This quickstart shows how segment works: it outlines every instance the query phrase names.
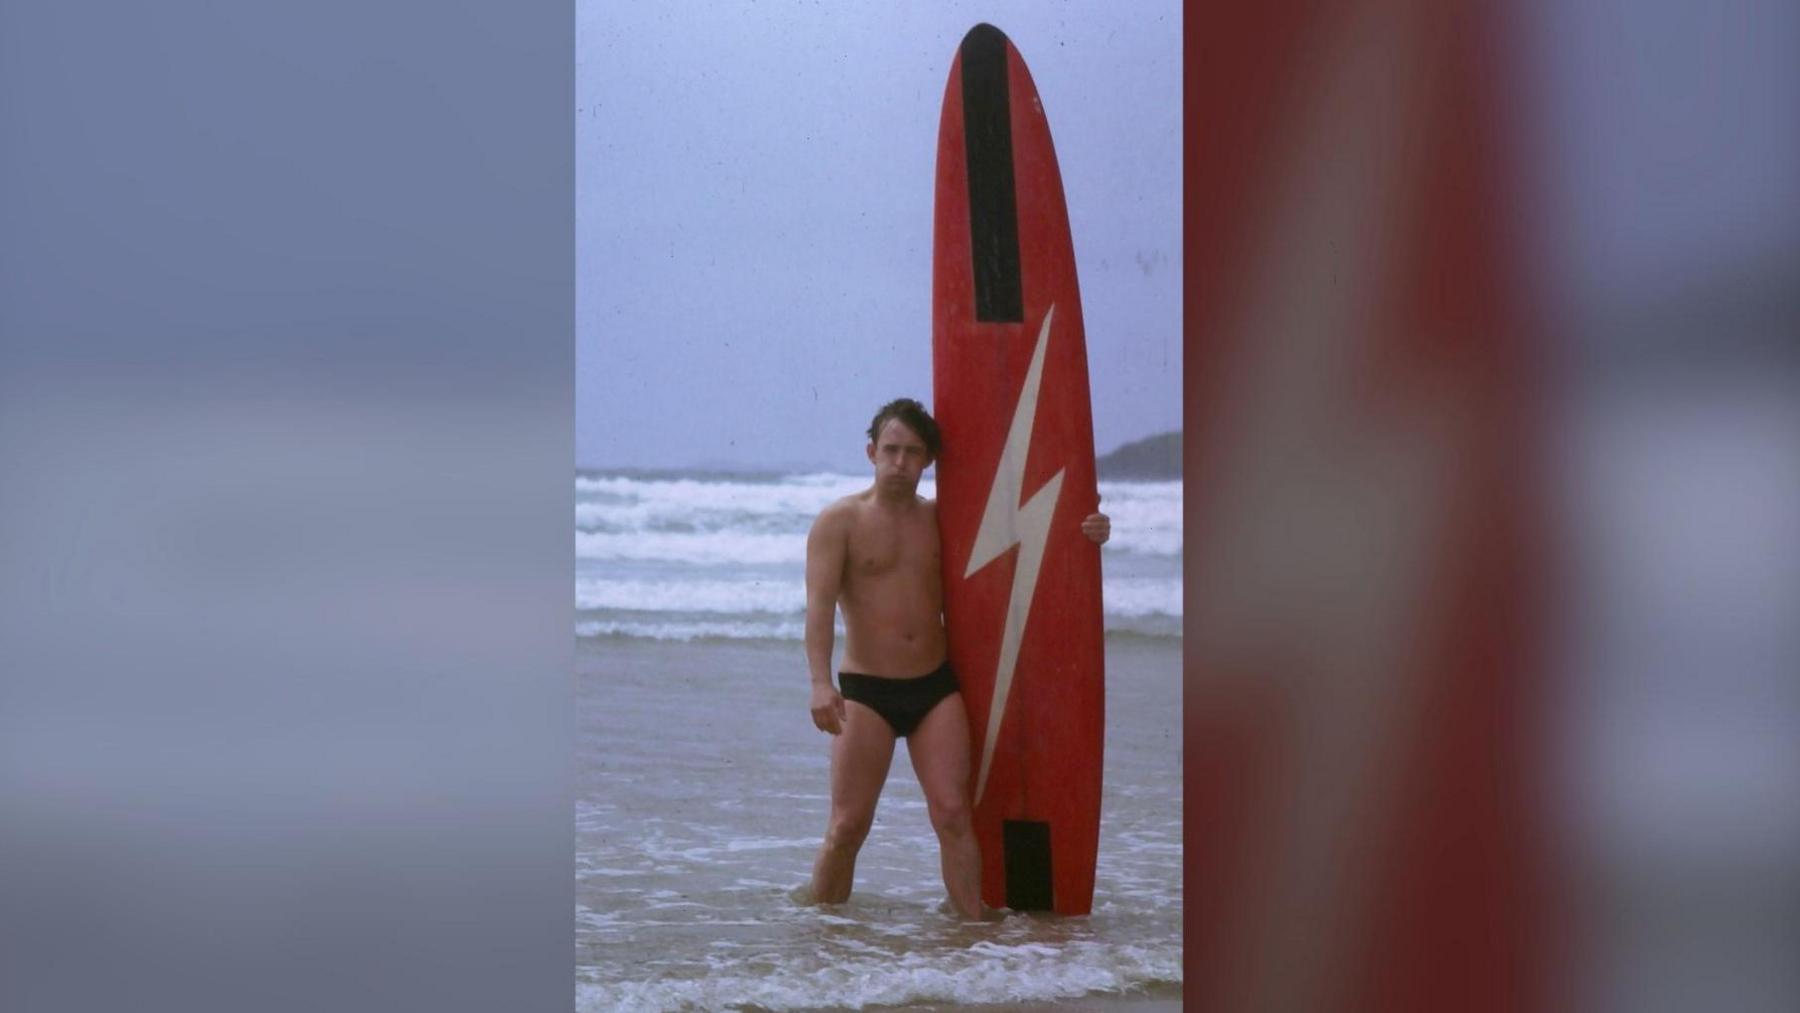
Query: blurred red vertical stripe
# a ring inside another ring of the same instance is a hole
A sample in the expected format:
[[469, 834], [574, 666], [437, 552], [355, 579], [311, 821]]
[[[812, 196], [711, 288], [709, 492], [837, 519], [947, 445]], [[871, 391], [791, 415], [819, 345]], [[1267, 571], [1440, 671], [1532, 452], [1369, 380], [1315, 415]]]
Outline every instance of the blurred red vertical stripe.
[[1185, 28], [1185, 270], [1187, 546], [1185, 771], [1187, 996], [1192, 1009], [1514, 1010], [1543, 1008], [1549, 941], [1539, 800], [1537, 694], [1544, 600], [1532, 434], [1538, 331], [1511, 228], [1519, 178], [1507, 109], [1505, 25], [1485, 4], [1416, 3], [1187, 5]]

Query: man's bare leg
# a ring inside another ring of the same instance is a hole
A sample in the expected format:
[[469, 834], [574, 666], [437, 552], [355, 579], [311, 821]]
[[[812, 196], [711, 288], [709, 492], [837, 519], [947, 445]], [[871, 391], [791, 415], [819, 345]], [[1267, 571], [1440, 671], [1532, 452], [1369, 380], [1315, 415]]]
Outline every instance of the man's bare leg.
[[843, 731], [832, 739], [831, 751], [831, 806], [827, 831], [813, 870], [811, 893], [814, 902], [841, 903], [847, 900], [851, 892], [855, 859], [872, 823], [876, 806], [889, 769], [896, 739], [890, 726], [869, 707], [854, 701], [845, 701], [846, 719]]
[[927, 801], [931, 821], [940, 841], [942, 874], [952, 904], [964, 918], [979, 918], [984, 915], [980, 892], [980, 854], [972, 823], [972, 808], [969, 796], [970, 742], [966, 712], [959, 692], [944, 699], [925, 717], [909, 739], [908, 752]]

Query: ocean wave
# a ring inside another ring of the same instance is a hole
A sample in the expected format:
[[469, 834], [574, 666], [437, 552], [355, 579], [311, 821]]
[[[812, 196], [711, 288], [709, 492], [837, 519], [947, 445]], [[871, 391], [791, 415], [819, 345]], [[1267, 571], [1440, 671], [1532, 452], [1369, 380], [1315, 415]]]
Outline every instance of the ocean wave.
[[[742, 615], [711, 615], [688, 612], [663, 613], [593, 610], [596, 614], [585, 615], [575, 622], [575, 635], [581, 639], [636, 639], [685, 642], [703, 640], [766, 640], [800, 642], [804, 637], [804, 619], [801, 613], [766, 613]], [[1108, 612], [1103, 621], [1107, 637], [1133, 637], [1156, 640], [1182, 637], [1182, 616], [1160, 612], [1120, 615]], [[845, 632], [840, 621], [833, 624], [836, 635], [841, 639]]]
[[577, 531], [631, 533], [641, 532], [686, 533], [713, 531], [739, 531], [759, 533], [781, 533], [804, 537], [818, 511], [797, 511], [781, 512], [734, 508], [696, 508], [690, 505], [670, 502], [639, 502], [627, 503], [577, 502], [574, 511]]
[[1182, 502], [1183, 484], [1180, 480], [1164, 481], [1133, 481], [1103, 480], [1096, 484], [1105, 504], [1131, 501]]
[[1180, 578], [1103, 578], [1102, 599], [1104, 612], [1109, 622], [1115, 618], [1137, 618], [1157, 616], [1182, 617], [1183, 589]]
[[802, 615], [805, 605], [805, 591], [802, 576], [796, 572], [791, 579], [781, 579], [623, 580], [578, 578], [576, 590], [576, 608], [587, 611], [602, 610], [653, 612], [696, 612], [738, 615], [755, 614]]
[[1107, 642], [1120, 641], [1149, 641], [1153, 642], [1174, 641], [1179, 642], [1183, 637], [1182, 620], [1178, 617], [1152, 616], [1123, 619], [1109, 619], [1105, 624], [1104, 635]]
[[1111, 536], [1105, 546], [1105, 551], [1109, 553], [1129, 553], [1143, 556], [1179, 559], [1184, 549], [1181, 530], [1157, 529], [1131, 526], [1114, 517]]
[[713, 640], [754, 640], [803, 641], [804, 626], [802, 621], [705, 620], [659, 621], [608, 619], [577, 621], [575, 629], [577, 638], [592, 640], [613, 638], [687, 642]]
[[[734, 617], [803, 616], [805, 605], [804, 579], [798, 571], [779, 578], [616, 579], [601, 577], [577, 578], [575, 601], [578, 610], [642, 613], [703, 613]], [[1120, 620], [1160, 617], [1181, 618], [1183, 589], [1178, 579], [1146, 577], [1110, 577], [1103, 580], [1102, 597], [1105, 618], [1109, 627]]]
[[[740, 528], [685, 530], [577, 530], [574, 535], [576, 557], [583, 560], [658, 562], [688, 565], [789, 564], [804, 566], [807, 536], [804, 530], [780, 531], [744, 530]], [[1124, 529], [1116, 523], [1105, 551], [1110, 554], [1126, 553], [1155, 558], [1178, 560], [1182, 550], [1181, 532]]]
[[1179, 558], [1183, 550], [1182, 527], [1182, 491], [1180, 482], [1136, 483], [1102, 482], [1099, 486], [1101, 498], [1100, 510], [1108, 515], [1112, 523], [1112, 536], [1107, 545], [1108, 552], [1126, 552], [1143, 555]]
[[[803, 636], [805, 533], [817, 511], [834, 499], [867, 488], [867, 477], [822, 472], [783, 476], [585, 475], [577, 476], [575, 550], [579, 565], [575, 592], [580, 637], [635, 637], [664, 640], [727, 639], [798, 640]], [[1107, 632], [1156, 637], [1178, 636], [1182, 612], [1180, 483], [1102, 483], [1103, 506], [1114, 520], [1103, 592]]]
[[[868, 477], [823, 473], [751, 479], [621, 476], [578, 476], [574, 510], [578, 557], [589, 559], [663, 560], [686, 563], [762, 563], [803, 561], [805, 534], [817, 514], [833, 501], [868, 488]], [[1101, 482], [1102, 507], [1113, 520], [1113, 535], [1106, 552], [1150, 558], [1179, 559], [1183, 550], [1180, 483], [1135, 483]], [[935, 484], [928, 480], [920, 484], [920, 495], [935, 496]]]
[[653, 532], [576, 531], [575, 550], [577, 559], [660, 562], [705, 565], [726, 564], [805, 564], [805, 534], [729, 531]]
[[[647, 478], [627, 476], [577, 477], [576, 493], [600, 505], [626, 505], [639, 504], [691, 511], [719, 510], [813, 516], [834, 500], [870, 488], [871, 477], [821, 474], [762, 481], [683, 478]], [[919, 494], [929, 498], [935, 495], [935, 482], [927, 478], [919, 484]]]

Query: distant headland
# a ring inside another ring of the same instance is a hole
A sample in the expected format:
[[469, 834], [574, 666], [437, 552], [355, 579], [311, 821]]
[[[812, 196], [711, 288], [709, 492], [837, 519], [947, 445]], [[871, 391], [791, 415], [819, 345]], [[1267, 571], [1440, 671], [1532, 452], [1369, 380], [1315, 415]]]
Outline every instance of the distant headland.
[[1181, 478], [1182, 435], [1178, 430], [1148, 437], [1125, 444], [1096, 459], [1098, 478], [1109, 480], [1177, 480]]

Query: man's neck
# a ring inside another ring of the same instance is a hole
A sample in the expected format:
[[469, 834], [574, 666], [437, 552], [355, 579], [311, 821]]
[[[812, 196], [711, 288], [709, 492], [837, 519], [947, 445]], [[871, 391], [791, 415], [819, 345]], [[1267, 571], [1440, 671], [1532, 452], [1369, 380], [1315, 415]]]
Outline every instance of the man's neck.
[[915, 487], [898, 490], [894, 490], [884, 487], [881, 483], [877, 482], [872, 489], [874, 503], [879, 506], [890, 509], [899, 509], [909, 507], [915, 504], [917, 499]]

